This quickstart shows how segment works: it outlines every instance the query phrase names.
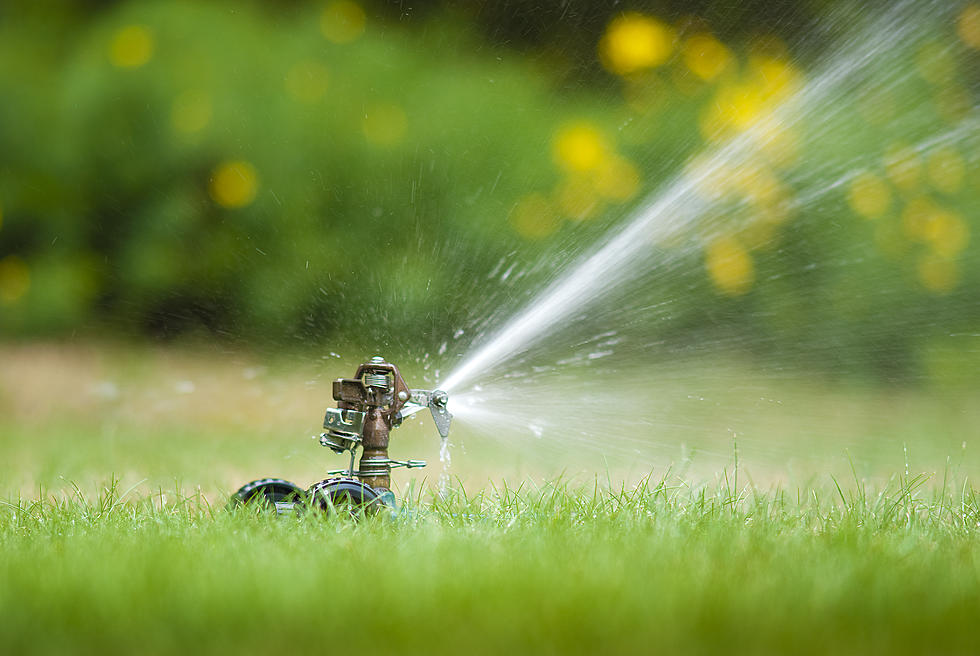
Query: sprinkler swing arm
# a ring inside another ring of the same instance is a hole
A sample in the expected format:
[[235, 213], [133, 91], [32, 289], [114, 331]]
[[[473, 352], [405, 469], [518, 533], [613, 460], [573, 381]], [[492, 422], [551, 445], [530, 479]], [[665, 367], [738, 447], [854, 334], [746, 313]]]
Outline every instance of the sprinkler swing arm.
[[[350, 453], [349, 466], [343, 469], [328, 470], [328, 475], [335, 476], [314, 484], [307, 492], [283, 479], [262, 479], [243, 486], [232, 498], [232, 504], [255, 501], [275, 507], [278, 514], [296, 512], [296, 501], [311, 500], [320, 508], [333, 508], [341, 504], [350, 508], [376, 509], [381, 504], [389, 504], [394, 500], [390, 490], [390, 471], [401, 466], [409, 469], [425, 467], [427, 463], [421, 460], [395, 460], [388, 457], [389, 433], [407, 418], [428, 408], [443, 441], [448, 438], [452, 417], [447, 408], [449, 395], [441, 390], [410, 389], [395, 366], [377, 355], [359, 366], [353, 378], [341, 378], [333, 382], [332, 390], [337, 406], [326, 410], [322, 426], [327, 430], [314, 438], [337, 454]], [[355, 470], [358, 448], [361, 452], [360, 462]]]
[[400, 424], [402, 420], [422, 410], [429, 409], [442, 439], [447, 439], [449, 432], [452, 416], [447, 410], [448, 394], [441, 390], [430, 390], [412, 389], [410, 397], [398, 414], [396, 426]]

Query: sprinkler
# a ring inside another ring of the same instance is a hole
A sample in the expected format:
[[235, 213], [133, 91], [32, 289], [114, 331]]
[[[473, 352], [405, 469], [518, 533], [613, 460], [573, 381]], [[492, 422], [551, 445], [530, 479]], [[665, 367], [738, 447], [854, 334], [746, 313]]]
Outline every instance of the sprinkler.
[[[448, 394], [440, 390], [409, 389], [397, 367], [377, 355], [359, 366], [353, 378], [341, 378], [334, 381], [332, 392], [337, 405], [326, 410], [323, 427], [327, 430], [314, 438], [337, 454], [349, 454], [349, 465], [342, 469], [328, 470], [329, 477], [305, 490], [283, 479], [269, 478], [252, 481], [241, 488], [232, 496], [231, 505], [252, 503], [274, 508], [278, 514], [298, 513], [306, 505], [328, 511], [344, 507], [350, 512], [375, 512], [382, 506], [394, 506], [394, 496], [390, 490], [391, 469], [402, 467], [410, 469], [425, 467], [427, 462], [420, 460], [392, 460], [388, 453], [390, 432], [407, 417], [428, 408], [443, 440], [448, 438], [452, 415], [447, 411]], [[362, 453], [355, 470], [358, 448]]]

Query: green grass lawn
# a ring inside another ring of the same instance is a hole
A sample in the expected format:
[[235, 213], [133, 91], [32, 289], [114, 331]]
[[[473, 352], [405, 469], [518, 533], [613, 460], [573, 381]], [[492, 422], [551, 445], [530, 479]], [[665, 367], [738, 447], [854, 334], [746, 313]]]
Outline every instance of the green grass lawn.
[[[533, 458], [533, 450], [461, 431], [450, 471], [456, 478], [444, 497], [429, 483], [439, 475], [437, 439], [431, 426], [402, 427], [392, 440], [392, 455], [434, 460], [428, 479], [396, 472], [399, 511], [357, 522], [310, 515], [294, 519], [223, 509], [228, 493], [249, 479], [280, 474], [306, 486], [339, 462], [309, 440], [329, 400], [329, 380], [352, 369], [349, 362], [256, 361], [256, 356], [183, 350], [39, 344], [0, 347], [0, 643], [6, 653], [178, 653], [372, 651], [376, 653], [603, 653], [975, 653], [980, 600], [980, 497], [970, 485], [978, 466], [967, 442], [977, 414], [964, 393], [860, 390], [778, 381], [744, 380], [739, 392], [731, 367], [716, 388], [698, 387], [689, 369], [683, 390], [655, 389], [663, 413], [650, 428], [652, 442], [696, 433], [722, 434], [718, 449], [732, 448], [726, 428], [738, 430], [740, 458], [708, 460], [702, 470], [686, 465], [669, 448], [650, 476], [591, 457], [591, 475], [576, 443], [561, 472]], [[808, 468], [778, 467], [780, 457], [795, 450], [808, 457]], [[696, 390], [696, 415], [683, 403]]]
[[99, 497], [15, 502], [0, 510], [0, 639], [10, 653], [176, 653], [367, 651], [378, 653], [731, 653], [976, 653], [976, 619], [980, 614], [980, 497], [969, 488], [922, 495], [914, 478], [882, 490], [830, 492], [777, 490], [756, 493], [723, 485], [697, 489], [653, 483], [620, 492], [558, 484], [408, 500], [398, 514], [355, 522], [321, 517], [279, 518], [213, 508], [197, 497], [121, 499], [111, 489]]

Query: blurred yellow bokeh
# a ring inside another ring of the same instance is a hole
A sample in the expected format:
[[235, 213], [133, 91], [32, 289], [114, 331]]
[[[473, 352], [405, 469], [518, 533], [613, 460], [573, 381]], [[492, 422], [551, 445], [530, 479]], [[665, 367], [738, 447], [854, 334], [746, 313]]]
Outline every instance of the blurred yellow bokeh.
[[553, 153], [556, 163], [568, 171], [579, 172], [594, 170], [602, 163], [609, 150], [605, 138], [595, 126], [587, 122], [580, 121], [567, 124], [558, 129], [553, 139]]
[[600, 59], [604, 67], [611, 72], [620, 75], [627, 75], [664, 64], [673, 53], [675, 37], [674, 32], [668, 25], [654, 17], [634, 12], [630, 12], [613, 19], [609, 24], [599, 43], [599, 51]]
[[956, 212], [942, 207], [926, 197], [919, 197], [908, 203], [902, 213], [902, 227], [905, 234], [911, 240], [927, 244], [933, 253], [944, 258], [951, 259], [964, 252], [970, 242], [970, 231], [969, 226], [962, 216]]
[[[755, 56], [751, 58], [748, 72], [740, 78], [720, 86], [711, 102], [706, 105], [701, 115], [699, 125], [703, 137], [710, 141], [723, 140], [750, 129], [758, 129], [760, 133], [760, 145], [772, 141], [772, 152], [776, 159], [794, 160], [797, 154], [797, 137], [781, 125], [776, 113], [781, 104], [800, 88], [803, 75], [789, 62], [770, 56]], [[786, 135], [779, 134], [786, 130]]]
[[150, 29], [142, 25], [130, 25], [121, 28], [114, 33], [109, 45], [109, 58], [112, 64], [121, 68], [137, 68], [146, 64], [153, 55], [155, 44], [154, 36]]
[[923, 176], [923, 167], [921, 159], [915, 150], [904, 144], [894, 144], [887, 149], [884, 159], [884, 165], [886, 174], [891, 183], [900, 190], [907, 193], [913, 192], [920, 186]]
[[764, 103], [770, 105], [775, 102], [782, 101], [800, 90], [803, 82], [803, 76], [800, 70], [787, 59], [773, 56], [753, 56], [749, 62], [749, 67], [753, 81]]
[[959, 280], [959, 271], [955, 262], [933, 254], [925, 254], [918, 260], [918, 272], [920, 281], [926, 289], [936, 293], [948, 293], [955, 288]]
[[739, 130], [744, 130], [752, 126], [764, 108], [765, 99], [758, 89], [746, 84], [729, 87], [721, 92], [718, 97], [718, 110], [723, 113], [726, 124]]
[[752, 287], [755, 279], [754, 264], [751, 254], [746, 250], [738, 240], [733, 237], [724, 237], [716, 240], [706, 247], [706, 267], [713, 283], [719, 291], [727, 295], [736, 296], [746, 294]]
[[212, 116], [212, 103], [209, 93], [199, 90], [187, 90], [178, 95], [172, 104], [171, 113], [171, 122], [174, 129], [178, 134], [189, 135], [201, 131], [210, 123]]
[[732, 180], [743, 195], [754, 203], [761, 205], [772, 205], [785, 199], [786, 193], [782, 184], [772, 169], [763, 164], [750, 162], [736, 171]]
[[908, 238], [917, 241], [923, 241], [927, 240], [928, 224], [934, 219], [932, 218], [943, 210], [931, 199], [925, 196], [919, 196], [909, 201], [903, 210], [901, 216], [903, 231]]
[[369, 108], [362, 120], [362, 129], [366, 139], [372, 144], [380, 146], [392, 146], [402, 141], [407, 131], [408, 122], [406, 114], [399, 105], [389, 104], [378, 104]]
[[957, 23], [957, 31], [962, 41], [968, 46], [974, 49], [980, 49], [980, 4], [976, 3], [969, 3], [963, 10], [959, 16]]
[[219, 205], [231, 209], [244, 207], [252, 203], [257, 194], [258, 182], [258, 177], [254, 167], [249, 162], [242, 160], [225, 161], [213, 170], [209, 187], [210, 195]]
[[686, 40], [683, 46], [682, 53], [685, 65], [702, 80], [710, 81], [716, 78], [730, 66], [733, 60], [733, 55], [729, 49], [712, 35], [705, 33], [699, 33], [693, 35]]
[[640, 173], [634, 164], [622, 156], [611, 156], [602, 160], [595, 172], [595, 188], [604, 197], [615, 202], [620, 203], [630, 200], [636, 195], [640, 187]]
[[948, 146], [937, 149], [927, 156], [927, 167], [929, 182], [937, 190], [951, 194], [956, 192], [961, 188], [965, 174], [965, 163], [963, 158], [955, 148]]
[[329, 75], [326, 67], [317, 61], [307, 60], [298, 63], [291, 67], [285, 76], [284, 85], [288, 94], [297, 101], [305, 103], [315, 103], [324, 97], [328, 87]]
[[917, 52], [915, 62], [917, 71], [923, 79], [938, 87], [942, 87], [951, 83], [956, 73], [956, 62], [948, 44], [936, 41], [932, 41], [922, 46]]
[[320, 28], [323, 35], [329, 41], [339, 44], [349, 43], [359, 38], [365, 30], [366, 22], [366, 16], [364, 10], [356, 3], [349, 0], [334, 0], [325, 7], [320, 18]]
[[851, 207], [857, 214], [868, 219], [876, 219], [887, 211], [891, 203], [891, 193], [886, 182], [873, 173], [865, 171], [854, 178], [849, 187], [848, 200]]
[[588, 176], [582, 175], [572, 175], [563, 180], [556, 188], [554, 198], [563, 215], [577, 221], [581, 221], [593, 218], [603, 207], [603, 202]]
[[919, 238], [928, 243], [934, 253], [946, 258], [952, 258], [960, 254], [968, 245], [970, 236], [968, 226], [961, 216], [951, 210], [940, 210], [929, 214], [919, 227]]
[[558, 226], [559, 222], [556, 209], [544, 195], [535, 192], [521, 198], [510, 213], [509, 221], [518, 234], [529, 239], [541, 239], [554, 233]]
[[30, 286], [30, 272], [26, 263], [19, 257], [11, 254], [0, 261], [0, 303], [7, 305], [13, 304], [20, 300], [27, 292]]
[[603, 209], [607, 202], [623, 203], [634, 198], [639, 191], [641, 180], [639, 171], [633, 163], [618, 153], [596, 126], [586, 121], [572, 121], [561, 126], [555, 131], [552, 141], [552, 153], [555, 163], [566, 172], [566, 178], [557, 184], [552, 195], [557, 208], [563, 216], [578, 221], [591, 219]]

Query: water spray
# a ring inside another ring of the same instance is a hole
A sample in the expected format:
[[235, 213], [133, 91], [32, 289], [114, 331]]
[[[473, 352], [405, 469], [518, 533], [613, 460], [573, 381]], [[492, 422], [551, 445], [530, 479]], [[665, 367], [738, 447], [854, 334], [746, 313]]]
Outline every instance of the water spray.
[[[396, 365], [376, 356], [358, 367], [354, 377], [337, 379], [333, 383], [332, 394], [337, 406], [326, 410], [323, 427], [327, 430], [314, 438], [337, 454], [350, 454], [347, 468], [328, 470], [330, 477], [315, 484], [305, 490], [286, 480], [275, 478], [260, 479], [244, 485], [232, 497], [232, 504], [254, 503], [275, 508], [278, 515], [298, 512], [305, 504], [327, 510], [345, 506], [352, 511], [375, 511], [383, 505], [391, 506], [394, 502], [390, 481], [391, 469], [403, 467], [409, 469], [425, 467], [427, 463], [421, 460], [393, 460], [388, 453], [390, 433], [408, 417], [426, 409], [430, 411], [437, 429], [444, 443], [448, 438], [452, 416], [447, 410], [448, 394], [441, 390], [409, 389]], [[362, 455], [355, 468], [359, 448]]]

